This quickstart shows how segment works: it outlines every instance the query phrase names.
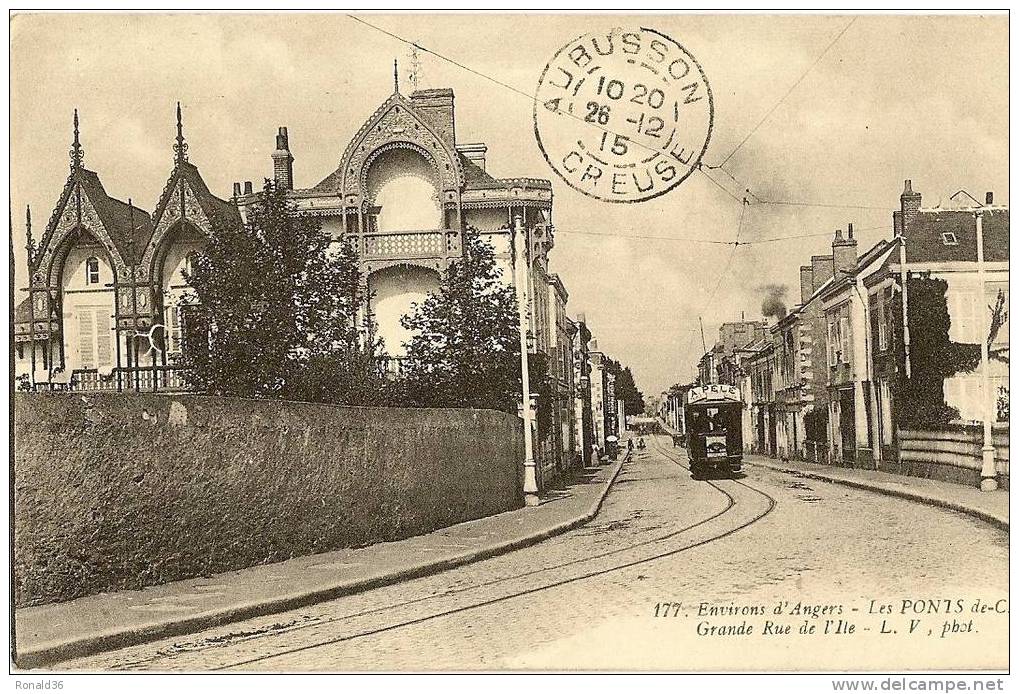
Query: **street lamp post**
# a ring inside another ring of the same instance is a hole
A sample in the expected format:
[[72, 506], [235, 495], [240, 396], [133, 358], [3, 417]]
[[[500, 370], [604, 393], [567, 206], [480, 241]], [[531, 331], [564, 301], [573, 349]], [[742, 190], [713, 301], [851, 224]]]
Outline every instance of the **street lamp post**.
[[522, 391], [521, 396], [525, 454], [524, 465], [524, 487], [525, 505], [530, 506], [537, 506], [539, 502], [537, 478], [533, 447], [532, 424], [534, 419], [531, 403], [528, 357], [528, 286], [527, 240], [525, 235], [521, 215], [515, 215], [513, 226], [514, 235], [515, 279], [519, 325]]
[[[993, 491], [998, 488], [995, 458], [995, 449], [993, 444], [992, 423], [996, 418], [996, 409], [995, 394], [991, 392], [989, 370], [989, 353], [988, 338], [981, 333], [981, 388], [984, 402], [982, 459], [980, 488], [984, 491]], [[977, 262], [980, 303], [981, 307], [986, 299], [982, 218], [984, 210], [979, 208], [975, 212], [977, 247]], [[984, 310], [979, 313], [984, 316]]]

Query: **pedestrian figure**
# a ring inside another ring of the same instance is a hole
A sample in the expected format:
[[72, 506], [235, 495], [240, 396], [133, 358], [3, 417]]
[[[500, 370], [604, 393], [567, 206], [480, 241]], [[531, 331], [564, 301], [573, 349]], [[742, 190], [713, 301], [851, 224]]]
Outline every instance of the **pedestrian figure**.
[[592, 443], [592, 458], [591, 460], [592, 464], [596, 464], [600, 463], [600, 450], [597, 443]]

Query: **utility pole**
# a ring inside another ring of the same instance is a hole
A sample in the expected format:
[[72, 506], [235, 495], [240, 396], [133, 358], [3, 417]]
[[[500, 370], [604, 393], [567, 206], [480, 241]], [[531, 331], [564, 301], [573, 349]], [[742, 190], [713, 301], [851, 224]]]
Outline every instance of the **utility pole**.
[[[995, 458], [995, 449], [993, 443], [992, 424], [996, 417], [996, 398], [990, 387], [989, 366], [989, 347], [988, 343], [989, 329], [981, 332], [981, 390], [984, 402], [982, 459], [980, 488], [984, 491], [993, 491], [998, 488]], [[983, 307], [986, 297], [982, 218], [986, 208], [978, 208], [974, 213], [976, 225], [978, 281], [979, 286], [980, 306]], [[983, 319], [980, 324], [982, 329], [987, 326]], [[981, 315], [985, 315], [982, 308]]]
[[529, 271], [527, 257], [527, 240], [520, 215], [514, 215], [514, 231], [515, 281], [518, 306], [522, 392], [522, 411], [525, 453], [524, 466], [524, 487], [525, 505], [530, 506], [537, 506], [539, 502], [537, 478], [533, 447], [532, 424], [534, 418], [531, 404], [528, 357], [528, 293]]

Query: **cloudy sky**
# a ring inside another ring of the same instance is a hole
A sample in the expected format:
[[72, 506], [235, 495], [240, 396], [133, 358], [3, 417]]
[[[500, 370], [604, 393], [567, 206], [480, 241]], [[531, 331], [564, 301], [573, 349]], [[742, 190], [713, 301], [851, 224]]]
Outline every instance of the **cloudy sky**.
[[[651, 395], [692, 376], [701, 347], [697, 316], [702, 317], [709, 347], [721, 321], [760, 316], [765, 285], [788, 285], [788, 303], [798, 299], [798, 265], [830, 249], [830, 233], [854, 221], [861, 251], [891, 232], [891, 216], [906, 177], [932, 206], [962, 188], [979, 198], [992, 189], [999, 204], [1008, 201], [1008, 17], [918, 16], [838, 16], [604, 16], [582, 15], [372, 16], [364, 19], [529, 95], [544, 67], [559, 46], [580, 34], [639, 24], [670, 34], [700, 61], [714, 93], [716, 126], [704, 161], [718, 165], [752, 132], [724, 168], [691, 177], [671, 193], [640, 204], [620, 205], [595, 201], [560, 183], [541, 155], [533, 134], [531, 101], [523, 95], [425, 52], [420, 55], [420, 86], [455, 89], [457, 141], [488, 143], [488, 170], [496, 176], [542, 176], [554, 181], [557, 236], [551, 262], [570, 290], [570, 313], [585, 313], [602, 349], [633, 367], [639, 386]], [[270, 174], [276, 127], [288, 125], [297, 187], [313, 186], [335, 169], [350, 137], [392, 90], [392, 59], [399, 58], [406, 92], [411, 49], [404, 43], [342, 15], [20, 15], [11, 24], [11, 202], [15, 217], [16, 287], [24, 286], [24, 208], [30, 203], [38, 239], [67, 176], [72, 108], [79, 108], [86, 165], [99, 173], [109, 194], [152, 211], [171, 168], [175, 102], [182, 101], [190, 156], [214, 192], [228, 198], [233, 180], [259, 180]], [[739, 248], [704, 242], [734, 239], [740, 228]], [[755, 196], [744, 210], [739, 200], [748, 187]]]

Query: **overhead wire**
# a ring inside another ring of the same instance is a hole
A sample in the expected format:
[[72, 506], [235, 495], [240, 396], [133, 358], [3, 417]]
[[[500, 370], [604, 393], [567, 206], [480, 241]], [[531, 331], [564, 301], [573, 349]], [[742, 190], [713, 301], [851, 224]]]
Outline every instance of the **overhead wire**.
[[[433, 56], [458, 68], [482, 78], [525, 98], [533, 104], [537, 103], [536, 97], [516, 87], [427, 47], [416, 41], [408, 39], [355, 15], [348, 14], [347, 17], [380, 33]], [[764, 200], [751, 191], [749, 186], [743, 186], [746, 193], [757, 200], [759, 204], [782, 205], [796, 205], [812, 207], [882, 209], [856, 205], [842, 205], [831, 203], [793, 202], [780, 202]], [[707, 173], [705, 169], [722, 170], [735, 181], [740, 182], [727, 170], [722, 168], [736, 150], [734, 150], [720, 165], [714, 166], [703, 164], [694, 168], [703, 175], [714, 185], [735, 201], [742, 204], [741, 197], [727, 189]], [[576, 114], [563, 112], [565, 116], [570, 117], [585, 125], [614, 136], [623, 135], [599, 124], [586, 121]], [[742, 146], [778, 105], [780, 100], [736, 149]], [[659, 153], [656, 149], [636, 140], [629, 141], [652, 153]], [[825, 48], [825, 54], [849, 27], [852, 22]], [[800, 83], [807, 73], [804, 73], [783, 97], [783, 99]], [[814, 65], [824, 56], [823, 52]]]
[[856, 21], [858, 17], [852, 17], [837, 35], [832, 39], [814, 61], [800, 76], [785, 93], [758, 122], [740, 142], [720, 163], [717, 168], [724, 166], [746, 143], [767, 120], [781, 104], [796, 88], [806, 77]]

